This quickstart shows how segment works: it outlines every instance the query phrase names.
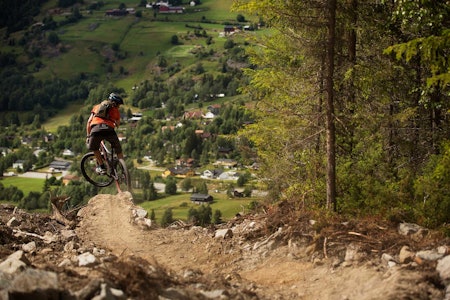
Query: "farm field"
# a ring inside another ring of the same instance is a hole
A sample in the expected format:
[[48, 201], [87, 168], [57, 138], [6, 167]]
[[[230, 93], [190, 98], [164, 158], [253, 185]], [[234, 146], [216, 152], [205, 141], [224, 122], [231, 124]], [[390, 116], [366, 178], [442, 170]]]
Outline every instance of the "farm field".
[[[42, 79], [55, 77], [67, 79], [82, 73], [102, 75], [111, 63], [113, 74], [107, 78], [117, 86], [129, 91], [135, 85], [149, 77], [153, 71], [158, 55], [164, 55], [170, 63], [176, 61], [186, 68], [193, 64], [195, 57], [189, 50], [195, 47], [204, 47], [218, 51], [222, 51], [226, 37], [219, 36], [225, 24], [236, 22], [237, 13], [230, 11], [232, 0], [204, 0], [200, 5], [193, 7], [185, 5], [185, 13], [168, 15], [160, 14], [155, 14], [151, 8], [137, 7], [136, 1], [111, 1], [99, 10], [89, 11], [82, 11], [83, 18], [78, 23], [65, 25], [58, 35], [65, 50], [56, 57], [42, 57], [44, 67], [34, 74], [38, 78]], [[141, 13], [142, 17], [138, 18], [132, 15], [117, 18], [105, 16], [104, 10], [118, 8], [120, 4], [124, 4], [129, 8], [134, 8]], [[214, 40], [212, 44], [206, 46], [204, 38], [192, 38], [194, 28], [199, 28]], [[119, 59], [111, 57], [111, 48], [116, 46], [123, 57]], [[171, 44], [171, 39], [175, 34], [181, 42], [177, 45]], [[120, 76], [119, 71], [126, 72], [126, 76]]]
[[[157, 200], [140, 203], [139, 205], [150, 213], [154, 210], [156, 218], [156, 222], [160, 222], [165, 211], [170, 208], [173, 214], [173, 219], [186, 221], [190, 207], [198, 209], [199, 205], [191, 203], [190, 198], [190, 193], [183, 193]], [[238, 213], [243, 212], [243, 209], [247, 210], [249, 203], [257, 200], [254, 198], [239, 198], [229, 199], [226, 194], [216, 193], [210, 193], [214, 199], [212, 204], [210, 204], [213, 215], [216, 210], [221, 210], [223, 220], [230, 220]]]
[[79, 112], [83, 107], [83, 103], [69, 103], [66, 108], [60, 111], [57, 115], [53, 117], [48, 119], [45, 123], [42, 124], [42, 127], [47, 131], [52, 133], [56, 133], [59, 126], [69, 125], [71, 119], [75, 112]]
[[[11, 177], [1, 177], [0, 179], [0, 183], [4, 185], [3, 186], [7, 187], [11, 186], [15, 186], [19, 189], [23, 191], [24, 195], [28, 195], [31, 192], [42, 192], [42, 191], [44, 184], [44, 179], [34, 178], [27, 178], [15, 176]], [[3, 200], [8, 200], [6, 199], [0, 199]]]

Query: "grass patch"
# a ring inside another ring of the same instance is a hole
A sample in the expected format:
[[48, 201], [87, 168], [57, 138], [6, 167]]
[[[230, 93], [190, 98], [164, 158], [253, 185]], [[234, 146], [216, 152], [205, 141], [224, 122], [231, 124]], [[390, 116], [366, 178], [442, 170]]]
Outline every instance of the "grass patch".
[[[107, 68], [113, 68], [109, 78], [115, 85], [129, 91], [131, 87], [151, 77], [158, 54], [163, 54], [168, 59], [169, 65], [176, 61], [183, 66], [192, 65], [197, 59], [189, 52], [192, 48], [200, 45], [205, 46], [206, 38], [193, 38], [187, 36], [189, 32], [191, 36], [194, 29], [188, 26], [199, 26], [213, 38], [213, 44], [209, 46], [218, 51], [223, 50], [223, 44], [226, 39], [218, 37], [225, 23], [236, 22], [236, 13], [230, 11], [232, 0], [203, 0], [201, 5], [192, 7], [185, 2], [186, 14], [154, 14], [153, 9], [138, 7], [136, 1], [110, 1], [99, 10], [89, 11], [82, 10], [83, 18], [76, 22], [57, 29], [57, 33], [65, 49], [51, 58], [43, 56], [42, 61], [44, 67], [34, 74], [38, 79], [55, 78], [69, 79], [81, 73], [96, 74], [103, 78]], [[142, 11], [142, 18], [137, 18], [132, 15], [121, 17], [109, 17], [104, 15], [107, 9], [117, 8], [123, 3], [127, 7]], [[173, 45], [170, 40], [174, 34], [180, 38], [180, 45]], [[119, 46], [119, 51], [115, 52], [111, 49], [113, 44]], [[206, 68], [209, 69], [208, 63], [204, 63]], [[64, 18], [64, 16], [55, 16], [55, 20], [59, 17]], [[51, 0], [52, 5], [56, 2]]]
[[23, 192], [25, 196], [29, 194], [31, 192], [42, 192], [44, 185], [45, 180], [44, 179], [34, 178], [27, 178], [14, 176], [12, 177], [6, 177], [0, 178], [0, 183], [2, 183], [5, 187], [14, 186], [15, 186]]
[[[156, 220], [159, 223], [165, 211], [170, 208], [172, 209], [173, 217], [175, 219], [186, 221], [190, 207], [198, 209], [199, 205], [193, 204], [190, 200], [190, 193], [179, 193], [179, 194], [152, 201], [146, 201], [138, 205], [148, 211], [149, 216], [153, 208], [155, 212]], [[258, 201], [254, 198], [229, 199], [227, 195], [222, 193], [210, 193], [214, 198], [214, 202], [210, 204], [213, 214], [216, 210], [220, 210], [222, 214], [222, 218], [224, 221], [232, 219], [236, 214], [248, 209], [248, 204], [253, 201]]]
[[49, 132], [56, 133], [59, 126], [69, 125], [71, 119], [75, 112], [79, 112], [79, 110], [83, 107], [83, 103], [70, 103], [66, 108], [60, 111], [59, 111], [58, 115], [51, 118], [43, 124], [41, 125]]

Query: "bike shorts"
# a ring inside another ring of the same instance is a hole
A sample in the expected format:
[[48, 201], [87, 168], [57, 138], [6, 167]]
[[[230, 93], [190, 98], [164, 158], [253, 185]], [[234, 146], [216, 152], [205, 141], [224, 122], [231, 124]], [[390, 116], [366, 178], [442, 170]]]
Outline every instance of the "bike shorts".
[[122, 148], [119, 140], [117, 134], [114, 129], [110, 127], [105, 124], [100, 124], [98, 125], [94, 125], [91, 129], [88, 147], [90, 151], [99, 150], [101, 141], [104, 140], [108, 141], [114, 149], [114, 152], [118, 154], [122, 152]]

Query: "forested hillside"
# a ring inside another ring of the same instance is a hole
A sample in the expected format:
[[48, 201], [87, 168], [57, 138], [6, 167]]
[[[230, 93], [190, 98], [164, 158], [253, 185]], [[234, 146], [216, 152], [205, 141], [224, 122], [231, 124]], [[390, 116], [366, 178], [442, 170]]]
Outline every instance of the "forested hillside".
[[[161, 179], [161, 171], [149, 177], [149, 171], [138, 169], [149, 157], [158, 168], [184, 167], [186, 161], [194, 161], [195, 172], [200, 173], [204, 170], [214, 168], [213, 163], [219, 159], [228, 159], [238, 162], [241, 167], [255, 162], [256, 157], [253, 151], [242, 152], [234, 136], [243, 125], [253, 122], [253, 116], [245, 106], [247, 97], [239, 92], [239, 86], [249, 81], [243, 75], [242, 68], [249, 66], [245, 51], [246, 43], [243, 28], [254, 29], [255, 25], [243, 16], [230, 12], [231, 1], [215, 1], [208, 0], [190, 2], [172, 1], [169, 7], [182, 4], [183, 14], [163, 14], [157, 5], [149, 5], [145, 2], [123, 1], [98, 2], [90, 1], [47, 1], [36, 9], [32, 4], [10, 10], [11, 16], [27, 15], [31, 21], [18, 27], [4, 23], [3, 46], [0, 50], [2, 68], [0, 74], [3, 93], [0, 97], [2, 131], [0, 139], [3, 155], [0, 161], [1, 173], [21, 173], [31, 170], [46, 172], [53, 160], [63, 158], [72, 162], [69, 172], [80, 177], [79, 160], [86, 151], [85, 138], [85, 125], [91, 107], [112, 92], [120, 93], [126, 102], [121, 110], [123, 121], [119, 133], [131, 172], [137, 201], [155, 200], [177, 191], [171, 188], [157, 194], [153, 182], [158, 181], [171, 187], [174, 182], [184, 189], [207, 190], [206, 184], [199, 179], [175, 181], [170, 177], [166, 180]], [[1, 189], [0, 200], [10, 200], [27, 209], [47, 208], [51, 195], [70, 194], [72, 207], [78, 205], [98, 193], [99, 189], [76, 177], [66, 186], [50, 174], [42, 190], [26, 194], [14, 187]], [[242, 167], [239, 184], [244, 186], [251, 174]], [[12, 167], [20, 160], [25, 162], [21, 168]], [[222, 185], [231, 192], [236, 184]], [[66, 157], [63, 153], [69, 149], [74, 157]], [[234, 34], [224, 31], [227, 26]]]
[[273, 196], [298, 202], [301, 207], [324, 207], [343, 213], [358, 214], [380, 214], [393, 220], [417, 221], [433, 227], [447, 224], [450, 219], [449, 176], [449, 51], [449, 19], [450, 8], [447, 1], [349, 1], [330, 0], [326, 1], [251, 1], [234, 1], [234, 9], [248, 14], [258, 14], [274, 31], [257, 40], [259, 46], [250, 51], [251, 62], [259, 68], [245, 72], [252, 79], [245, 92], [259, 100], [257, 108], [258, 122], [246, 129], [243, 133], [255, 143], [267, 181]]
[[[30, 164], [46, 165], [64, 149], [70, 149], [79, 155], [84, 152], [85, 124], [90, 107], [111, 92], [121, 93], [127, 103], [121, 114], [129, 118], [138, 111], [144, 116], [137, 124], [126, 123], [119, 132], [127, 139], [124, 148], [131, 168], [145, 156], [151, 156], [158, 166], [169, 167], [178, 160], [195, 159], [201, 171], [219, 158], [236, 159], [241, 166], [257, 165], [255, 185], [263, 183], [269, 192], [269, 202], [294, 201], [295, 207], [329, 211], [351, 216], [379, 215], [391, 220], [413, 222], [449, 232], [450, 202], [449, 84], [450, 8], [447, 1], [389, 1], [331, 0], [307, 1], [227, 0], [169, 1], [172, 6], [183, 6], [182, 13], [167, 14], [143, 1], [49, 1], [23, 1], [23, 5], [15, 6], [6, 1], [8, 17], [2, 18], [2, 46], [0, 50], [0, 113], [3, 130], [0, 136], [0, 147], [19, 149], [23, 135], [36, 138], [34, 145], [47, 149], [45, 156], [33, 157], [31, 148], [21, 150], [24, 157], [30, 157]], [[53, 132], [57, 139], [53, 142], [40, 142], [49, 133], [43, 124], [69, 103], [76, 103], [80, 109], [67, 116], [66, 123]], [[152, 187], [143, 171], [136, 169], [132, 174], [144, 201], [152, 197]], [[69, 188], [75, 204], [97, 191], [78, 182]], [[17, 150], [1, 158], [0, 170], [6, 171], [17, 157]], [[197, 110], [200, 114], [215, 113], [214, 119], [192, 118]]]

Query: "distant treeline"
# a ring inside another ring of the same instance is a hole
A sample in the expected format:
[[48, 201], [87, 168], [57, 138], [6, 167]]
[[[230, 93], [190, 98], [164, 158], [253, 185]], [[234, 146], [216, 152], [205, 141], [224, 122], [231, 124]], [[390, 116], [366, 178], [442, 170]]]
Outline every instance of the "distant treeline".
[[[88, 80], [83, 74], [76, 78], [69, 80], [58, 79], [42, 81], [24, 73], [13, 67], [3, 68], [6, 60], [9, 64], [12, 57], [0, 55], [0, 62], [2, 69], [0, 72], [0, 89], [3, 91], [0, 94], [0, 111], [2, 115], [0, 123], [3, 126], [14, 124], [18, 125], [31, 123], [37, 114], [42, 122], [43, 121], [67, 105], [67, 103], [81, 99], [85, 99], [89, 93], [89, 89], [94, 83]], [[4, 117], [8, 114], [8, 118]]]
[[33, 23], [33, 17], [39, 14], [41, 5], [48, 0], [2, 0], [0, 3], [0, 27], [6, 27], [8, 34], [16, 31], [21, 30], [29, 26]]

